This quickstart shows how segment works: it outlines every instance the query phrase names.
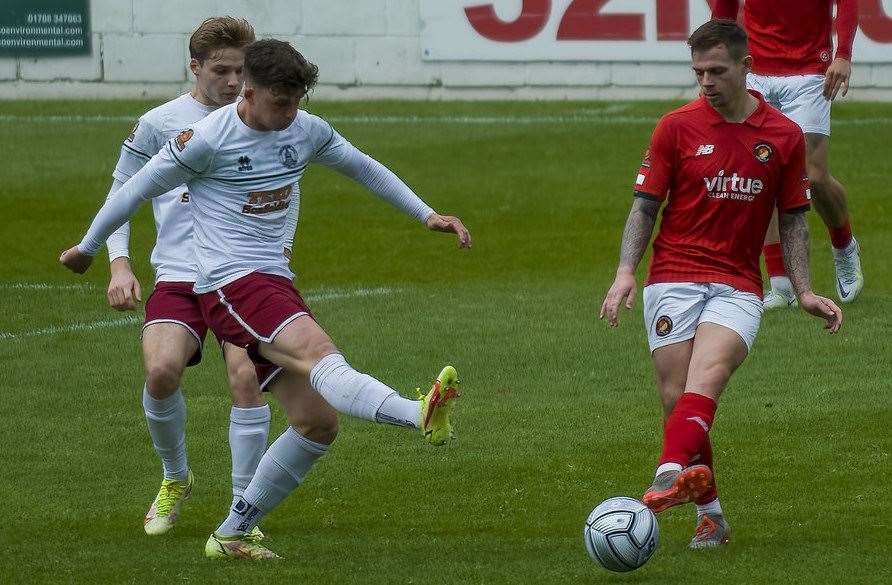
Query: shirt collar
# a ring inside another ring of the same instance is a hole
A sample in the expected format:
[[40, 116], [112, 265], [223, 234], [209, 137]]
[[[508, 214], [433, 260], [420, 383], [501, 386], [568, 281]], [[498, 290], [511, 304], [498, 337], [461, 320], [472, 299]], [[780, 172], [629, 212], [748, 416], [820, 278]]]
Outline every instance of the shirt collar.
[[[759, 127], [764, 123], [767, 113], [768, 105], [761, 93], [754, 90], [746, 90], [752, 95], [758, 99], [758, 105], [754, 112], [746, 119], [741, 123], [755, 127]], [[706, 112], [707, 117], [710, 124], [715, 125], [729, 123], [706, 101], [705, 97], [700, 96], [700, 100], [702, 107]]]

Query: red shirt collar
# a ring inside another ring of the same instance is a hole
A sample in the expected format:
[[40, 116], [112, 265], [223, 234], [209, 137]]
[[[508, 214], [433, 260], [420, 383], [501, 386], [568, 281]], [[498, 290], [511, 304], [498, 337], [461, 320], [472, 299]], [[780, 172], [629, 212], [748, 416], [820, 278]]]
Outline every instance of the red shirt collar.
[[[767, 113], [768, 105], [761, 93], [754, 90], [746, 90], [752, 95], [757, 98], [759, 102], [755, 111], [745, 120], [741, 123], [755, 127], [759, 127], [764, 123]], [[699, 99], [701, 106], [706, 112], [707, 117], [710, 124], [715, 125], [728, 123], [707, 101], [702, 95]]]

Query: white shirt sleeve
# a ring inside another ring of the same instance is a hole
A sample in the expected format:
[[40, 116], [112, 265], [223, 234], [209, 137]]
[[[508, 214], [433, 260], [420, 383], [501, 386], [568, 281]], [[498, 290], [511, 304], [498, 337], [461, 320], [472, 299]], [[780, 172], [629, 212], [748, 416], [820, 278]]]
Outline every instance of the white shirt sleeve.
[[[109, 256], [109, 261], [111, 262], [120, 257], [129, 258], [129, 245], [130, 227], [129, 222], [125, 222], [107, 239], [106, 244]], [[115, 178], [105, 201], [107, 201], [113, 197], [123, 184], [121, 181]]]
[[81, 252], [90, 255], [95, 255], [103, 243], [113, 232], [127, 221], [144, 201], [159, 196], [180, 185], [187, 183], [207, 168], [213, 158], [213, 151], [206, 142], [188, 129], [172, 140], [139, 171], [109, 198], [97, 214], [87, 232], [78, 247]]
[[385, 166], [356, 148], [333, 129], [325, 123], [330, 131], [327, 138], [323, 132], [321, 143], [311, 160], [331, 168], [360, 183], [384, 200], [423, 223], [435, 212], [400, 179]]
[[160, 149], [164, 143], [162, 134], [150, 123], [143, 117], [138, 121], [122, 144], [119, 158], [112, 176], [123, 184], [146, 164]]

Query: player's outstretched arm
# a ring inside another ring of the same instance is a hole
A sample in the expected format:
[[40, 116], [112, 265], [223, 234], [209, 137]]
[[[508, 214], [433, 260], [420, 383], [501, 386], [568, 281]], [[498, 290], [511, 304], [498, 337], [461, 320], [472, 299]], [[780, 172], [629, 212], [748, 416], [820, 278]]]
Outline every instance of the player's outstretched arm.
[[629, 309], [633, 308], [637, 285], [635, 277], [635, 272], [645, 252], [654, 228], [661, 202], [641, 197], [635, 197], [624, 230], [622, 239], [619, 264], [614, 282], [608, 291], [600, 309], [599, 318], [606, 319], [612, 328], [618, 325], [619, 308], [622, 303]]
[[815, 316], [823, 318], [826, 322], [825, 328], [834, 333], [839, 330], [843, 319], [841, 310], [832, 300], [814, 294], [811, 289], [809, 270], [809, 233], [804, 212], [794, 212], [779, 214], [779, 230], [785, 267], [788, 275], [799, 297], [800, 306], [807, 312]]

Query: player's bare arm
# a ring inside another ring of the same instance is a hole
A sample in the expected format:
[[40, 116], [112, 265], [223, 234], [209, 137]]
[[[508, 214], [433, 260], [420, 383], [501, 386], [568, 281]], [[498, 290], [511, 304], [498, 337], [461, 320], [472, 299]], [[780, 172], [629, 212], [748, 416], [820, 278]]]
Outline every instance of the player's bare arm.
[[635, 271], [645, 252], [652, 235], [661, 202], [640, 197], [635, 197], [624, 230], [622, 239], [619, 264], [614, 282], [603, 301], [599, 316], [600, 320], [606, 318], [611, 327], [618, 326], [618, 312], [620, 304], [624, 302], [627, 309], [633, 308], [636, 289]]
[[816, 295], [812, 292], [809, 273], [809, 236], [808, 227], [804, 213], [780, 213], [779, 218], [779, 228], [785, 266], [788, 275], [799, 297], [800, 304], [805, 311], [826, 320], [825, 328], [829, 329], [832, 334], [838, 331], [842, 323], [842, 312], [832, 300]]
[[117, 257], [110, 264], [111, 276], [107, 292], [108, 301], [111, 307], [119, 311], [136, 309], [136, 304], [142, 301], [141, 294], [141, 288], [138, 280], [132, 271], [128, 257]]
[[460, 248], [470, 248], [472, 244], [472, 239], [470, 234], [459, 218], [452, 216], [446, 216], [433, 213], [427, 219], [425, 223], [429, 230], [441, 232], [454, 233], [458, 236], [458, 244]]

